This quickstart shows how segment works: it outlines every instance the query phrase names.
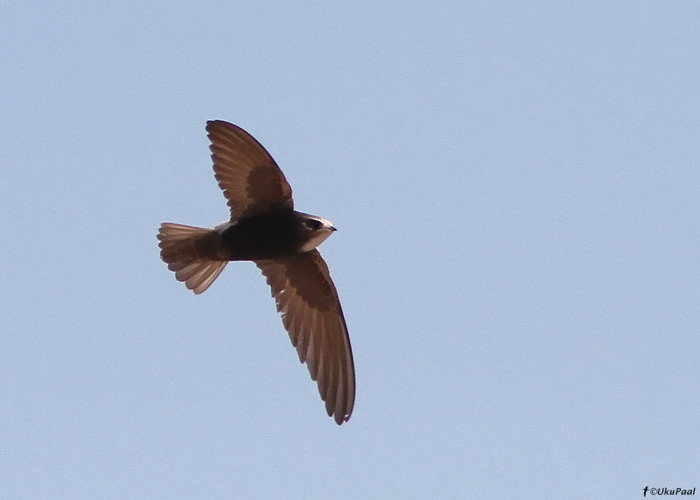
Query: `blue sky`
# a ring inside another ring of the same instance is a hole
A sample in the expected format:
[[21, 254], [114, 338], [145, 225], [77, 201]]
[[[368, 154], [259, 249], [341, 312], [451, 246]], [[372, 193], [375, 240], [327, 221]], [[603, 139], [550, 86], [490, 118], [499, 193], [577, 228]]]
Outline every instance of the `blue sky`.
[[[700, 339], [700, 46], [697, 2], [430, 2], [305, 2], [26, 2], [5, 6], [0, 17], [3, 181], [0, 185], [3, 267], [0, 346], [0, 481], [8, 499], [366, 498], [640, 498], [644, 486], [698, 487], [700, 457]], [[340, 293], [354, 349], [358, 388], [354, 417], [340, 428], [326, 416], [315, 386], [290, 345], [263, 277], [252, 263], [231, 264], [207, 293], [194, 297], [158, 259], [156, 231], [162, 220], [211, 227], [229, 215], [213, 176], [204, 126], [207, 119], [230, 120], [252, 133], [272, 153], [293, 187], [297, 209], [330, 218], [339, 230], [321, 246]]]

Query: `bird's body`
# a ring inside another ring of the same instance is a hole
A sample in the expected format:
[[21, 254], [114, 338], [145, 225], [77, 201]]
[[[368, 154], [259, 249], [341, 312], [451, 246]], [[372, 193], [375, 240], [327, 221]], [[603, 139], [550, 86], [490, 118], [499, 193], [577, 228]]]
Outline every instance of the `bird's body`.
[[228, 254], [229, 260], [245, 260], [270, 259], [288, 257], [296, 254], [302, 242], [302, 234], [296, 222], [295, 212], [286, 212], [278, 214], [254, 216], [242, 219], [232, 224], [227, 225], [221, 232], [222, 244]]
[[303, 222], [309, 220], [307, 215], [294, 211], [275, 214], [251, 216], [230, 224], [226, 224], [221, 233], [222, 244], [228, 254], [229, 260], [255, 260], [281, 258], [303, 253], [304, 246], [309, 240], [309, 236]]
[[207, 122], [216, 177], [228, 201], [231, 212], [231, 220], [214, 228], [208, 229], [163, 222], [158, 235], [162, 258], [188, 288], [199, 294], [210, 286], [229, 261], [249, 260], [255, 262], [267, 279], [286, 328], [302, 362], [306, 362], [313, 380], [317, 380], [319, 391], [329, 414], [339, 424], [349, 419], [354, 405], [355, 381], [351, 347], [344, 318], [336, 290], [325, 262], [315, 248], [336, 230], [326, 219], [295, 211], [290, 187], [281, 171], [267, 151], [249, 134], [233, 124], [221, 121]]

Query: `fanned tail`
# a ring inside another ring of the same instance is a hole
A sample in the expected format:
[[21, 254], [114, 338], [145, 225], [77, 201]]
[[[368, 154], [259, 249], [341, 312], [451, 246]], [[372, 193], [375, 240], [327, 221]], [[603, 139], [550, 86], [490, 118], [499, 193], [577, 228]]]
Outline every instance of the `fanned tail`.
[[175, 273], [176, 279], [185, 283], [186, 287], [196, 294], [201, 294], [211, 285], [225, 267], [228, 261], [219, 257], [221, 247], [219, 234], [215, 230], [164, 222], [160, 227], [158, 235], [161, 259], [168, 264], [168, 268]]

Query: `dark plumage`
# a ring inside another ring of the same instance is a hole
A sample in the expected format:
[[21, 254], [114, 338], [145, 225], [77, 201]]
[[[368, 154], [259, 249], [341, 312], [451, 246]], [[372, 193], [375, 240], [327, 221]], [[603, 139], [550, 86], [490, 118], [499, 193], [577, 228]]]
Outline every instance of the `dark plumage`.
[[295, 211], [291, 188], [274, 160], [259, 142], [241, 128], [223, 121], [209, 121], [207, 127], [216, 178], [228, 202], [231, 213], [230, 221], [210, 229], [167, 223], [161, 225], [158, 236], [162, 259], [175, 274], [176, 278], [197, 294], [204, 292], [213, 282], [229, 261], [251, 260], [260, 268], [270, 286], [285, 327], [301, 361], [306, 363], [325, 403], [327, 412], [339, 425], [349, 419], [354, 406], [355, 378], [350, 340], [337, 293], [326, 264], [316, 247], [336, 230], [330, 222], [322, 218]]

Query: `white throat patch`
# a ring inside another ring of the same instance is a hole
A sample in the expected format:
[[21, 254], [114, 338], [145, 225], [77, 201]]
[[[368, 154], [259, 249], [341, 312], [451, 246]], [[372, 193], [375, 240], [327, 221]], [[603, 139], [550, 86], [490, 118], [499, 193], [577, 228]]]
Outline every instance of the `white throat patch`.
[[332, 232], [330, 229], [322, 229], [301, 247], [302, 252], [306, 252], [310, 251], [314, 249], [329, 237]]

